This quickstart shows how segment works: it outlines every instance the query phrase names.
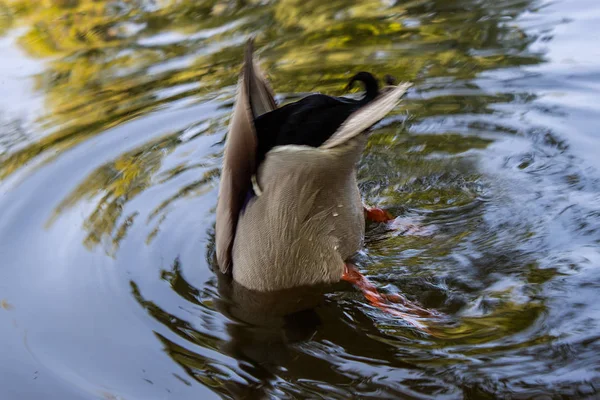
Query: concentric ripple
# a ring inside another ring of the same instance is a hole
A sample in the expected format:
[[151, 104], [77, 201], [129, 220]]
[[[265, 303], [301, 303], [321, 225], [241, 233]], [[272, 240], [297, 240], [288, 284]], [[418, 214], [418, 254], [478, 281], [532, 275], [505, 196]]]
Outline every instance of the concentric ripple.
[[[178, 1], [9, 0], [0, 4], [0, 230], [0, 338], [4, 344], [0, 370], [1, 399], [57, 399], [340, 398], [382, 399], [595, 398], [600, 383], [599, 307], [600, 263], [599, 95], [600, 59], [594, 36], [600, 28], [600, 6], [593, 0], [550, 2], [543, 0], [303, 1]], [[401, 320], [366, 304], [361, 295], [343, 283], [330, 290], [318, 308], [300, 311], [308, 294], [291, 291], [262, 296], [234, 286], [214, 271], [214, 219], [222, 154], [244, 43], [251, 34], [281, 104], [317, 90], [340, 96], [349, 77], [360, 69], [414, 83], [402, 105], [375, 127], [359, 167], [359, 186], [367, 203], [385, 208], [399, 218], [390, 225], [368, 224], [366, 247], [356, 256], [356, 264], [383, 292], [398, 293], [450, 317], [424, 334]]]

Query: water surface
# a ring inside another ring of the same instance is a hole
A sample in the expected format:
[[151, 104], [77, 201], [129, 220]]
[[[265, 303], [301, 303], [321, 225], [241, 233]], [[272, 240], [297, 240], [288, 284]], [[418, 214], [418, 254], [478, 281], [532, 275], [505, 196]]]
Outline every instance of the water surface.
[[[600, 105], [600, 4], [594, 0], [439, 0], [385, 1], [381, 0], [177, 1], [8, 0], [0, 3], [0, 334], [3, 347], [0, 363], [0, 392], [2, 399], [40, 399], [368, 398], [484, 399], [489, 398], [595, 398], [600, 384], [600, 161]], [[359, 294], [346, 286], [333, 291], [319, 309], [284, 319], [242, 310], [213, 272], [214, 220], [222, 152], [245, 40], [255, 34], [258, 55], [282, 103], [316, 90], [340, 96], [350, 76], [360, 69], [414, 83], [403, 104], [376, 126], [358, 170], [364, 200], [425, 227], [425, 235], [406, 234], [369, 224], [366, 249], [358, 256], [358, 267], [384, 291], [398, 293], [451, 316], [454, 323], [441, 327], [438, 337], [421, 334], [402, 321], [369, 306]]]

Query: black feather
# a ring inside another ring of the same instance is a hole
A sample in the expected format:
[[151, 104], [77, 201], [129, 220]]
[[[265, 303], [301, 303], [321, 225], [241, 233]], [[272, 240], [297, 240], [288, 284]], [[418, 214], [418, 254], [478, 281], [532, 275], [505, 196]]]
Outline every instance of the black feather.
[[255, 125], [258, 138], [257, 166], [263, 161], [267, 152], [275, 146], [286, 145], [306, 145], [314, 147], [318, 147], [331, 137], [350, 115], [377, 97], [379, 93], [379, 84], [373, 75], [367, 72], [360, 72], [353, 76], [347, 86], [349, 90], [356, 81], [364, 83], [366, 92], [364, 97], [358, 100], [341, 97], [337, 97], [320, 94], [310, 95], [298, 101], [262, 115], [255, 119]]

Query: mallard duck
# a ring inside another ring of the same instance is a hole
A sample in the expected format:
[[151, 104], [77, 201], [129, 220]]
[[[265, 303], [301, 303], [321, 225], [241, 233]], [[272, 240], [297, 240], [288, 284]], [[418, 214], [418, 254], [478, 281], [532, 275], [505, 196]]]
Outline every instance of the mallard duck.
[[[350, 80], [349, 86], [360, 80], [366, 88], [365, 96], [359, 100], [315, 94], [278, 108], [271, 87], [253, 57], [253, 43], [250, 39], [246, 45], [244, 65], [239, 78], [234, 109], [226, 142], [216, 215], [216, 257], [221, 272], [232, 275], [235, 282], [251, 290], [266, 292], [313, 285], [339, 282], [345, 270], [347, 260], [363, 246], [365, 227], [365, 211], [357, 184], [357, 164], [366, 145], [369, 129], [394, 108], [410, 85], [406, 83], [380, 89], [376, 79], [370, 73], [360, 72]], [[372, 209], [371, 215], [376, 217], [382, 213]]]

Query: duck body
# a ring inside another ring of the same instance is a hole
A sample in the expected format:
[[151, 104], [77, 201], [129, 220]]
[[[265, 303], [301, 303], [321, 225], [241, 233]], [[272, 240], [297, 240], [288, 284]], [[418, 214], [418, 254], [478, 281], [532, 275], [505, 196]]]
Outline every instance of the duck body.
[[338, 282], [342, 274], [345, 260], [361, 248], [363, 241], [365, 222], [361, 199], [356, 180], [356, 166], [366, 142], [366, 137], [357, 137], [341, 149], [330, 151], [312, 147], [292, 145], [276, 147], [268, 153], [265, 160], [259, 167], [257, 177], [262, 193], [251, 199], [239, 218], [233, 249], [233, 277], [239, 283], [250, 289], [266, 291], [290, 288], [295, 286]]
[[380, 94], [376, 79], [367, 73], [359, 73], [350, 81], [363, 81], [367, 90], [364, 98], [356, 100], [316, 94], [277, 109], [271, 91], [252, 57], [251, 43], [249, 43], [225, 151], [217, 209], [216, 237], [217, 261], [222, 272], [231, 274], [235, 282], [251, 290], [267, 292], [312, 285], [334, 283], [341, 279], [346, 261], [363, 246], [365, 218], [356, 175], [357, 165], [367, 141], [367, 129], [377, 122], [395, 106], [408, 86], [388, 88], [385, 94]]

